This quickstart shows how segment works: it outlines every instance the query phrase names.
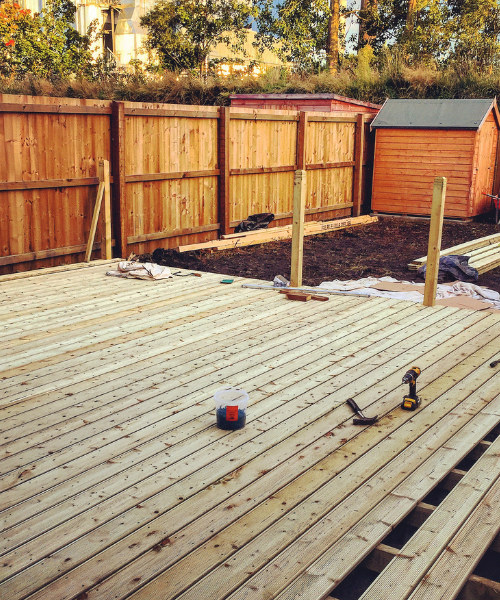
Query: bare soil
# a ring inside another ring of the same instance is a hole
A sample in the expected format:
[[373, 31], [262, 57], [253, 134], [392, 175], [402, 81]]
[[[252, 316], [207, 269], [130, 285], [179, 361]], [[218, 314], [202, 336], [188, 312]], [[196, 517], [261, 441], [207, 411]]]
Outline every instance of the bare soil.
[[[369, 276], [379, 277], [390, 276], [399, 280], [420, 281], [415, 271], [408, 270], [407, 264], [413, 260], [427, 254], [429, 221], [391, 218], [381, 218], [377, 223], [304, 238], [303, 286], [317, 286], [323, 281], [357, 279]], [[290, 239], [266, 244], [216, 252], [197, 252], [179, 253], [169, 250], [158, 249], [151, 255], [142, 255], [141, 260], [151, 260], [172, 267], [200, 270], [228, 275], [255, 278], [271, 282], [278, 273], [289, 278], [291, 244]], [[445, 249], [464, 242], [500, 232], [500, 228], [484, 218], [484, 222], [444, 222], [441, 248]], [[479, 276], [478, 284], [500, 292], [500, 267]]]

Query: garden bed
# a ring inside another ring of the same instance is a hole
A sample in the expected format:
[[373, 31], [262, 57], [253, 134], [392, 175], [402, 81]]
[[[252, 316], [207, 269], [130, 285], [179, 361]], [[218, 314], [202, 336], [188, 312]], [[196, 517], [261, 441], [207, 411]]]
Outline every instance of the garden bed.
[[[389, 276], [402, 280], [417, 280], [416, 271], [408, 271], [408, 262], [427, 254], [429, 222], [425, 220], [383, 218], [377, 223], [304, 238], [303, 285], [308, 286], [317, 286], [323, 281], [355, 279], [370, 276], [378, 277]], [[169, 266], [261, 279], [271, 281], [278, 274], [288, 277], [290, 273], [290, 258], [291, 244], [290, 239], [266, 244], [216, 252], [190, 252], [179, 254], [159, 249], [154, 252], [154, 261]], [[488, 222], [444, 222], [442, 244], [443, 249], [478, 238], [500, 232], [500, 227]], [[500, 292], [500, 267], [479, 276], [478, 284]], [[152, 255], [144, 255], [141, 259], [153, 259]]]

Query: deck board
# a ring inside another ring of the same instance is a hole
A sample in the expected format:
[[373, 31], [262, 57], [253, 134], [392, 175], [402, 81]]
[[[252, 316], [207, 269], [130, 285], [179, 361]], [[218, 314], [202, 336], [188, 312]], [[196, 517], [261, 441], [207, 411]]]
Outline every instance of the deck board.
[[[106, 277], [107, 264], [59, 272], [39, 276], [0, 280], [0, 351], [3, 357], [0, 375], [0, 510], [3, 526], [0, 536], [0, 596], [12, 599], [73, 600], [83, 593], [88, 600], [170, 598], [196, 599], [291, 598], [324, 598], [383, 538], [500, 420], [499, 386], [489, 362], [500, 353], [500, 313], [467, 311], [449, 307], [428, 308], [410, 302], [373, 298], [331, 296], [329, 302], [292, 303], [273, 291], [241, 288], [242, 277], [230, 286], [220, 285], [221, 275], [211, 274], [152, 283]], [[229, 433], [216, 428], [212, 392], [226, 384], [242, 386], [251, 394], [246, 428]], [[416, 413], [401, 411], [402, 376], [415, 363], [423, 369], [418, 383], [423, 405]], [[345, 400], [353, 396], [364, 411], [381, 416], [374, 427], [355, 427]], [[437, 552], [424, 568], [430, 569], [440, 556]], [[415, 586], [419, 576], [408, 579]]]

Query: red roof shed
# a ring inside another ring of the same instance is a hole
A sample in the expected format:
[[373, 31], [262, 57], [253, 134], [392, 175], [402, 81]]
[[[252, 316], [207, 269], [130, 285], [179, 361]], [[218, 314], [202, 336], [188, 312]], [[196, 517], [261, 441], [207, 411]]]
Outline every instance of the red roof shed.
[[327, 112], [334, 111], [338, 111], [376, 114], [382, 106], [330, 93], [323, 93], [321, 94], [234, 94], [230, 96], [231, 106], [236, 107], [247, 107], [263, 109], [288, 110], [315, 111]]

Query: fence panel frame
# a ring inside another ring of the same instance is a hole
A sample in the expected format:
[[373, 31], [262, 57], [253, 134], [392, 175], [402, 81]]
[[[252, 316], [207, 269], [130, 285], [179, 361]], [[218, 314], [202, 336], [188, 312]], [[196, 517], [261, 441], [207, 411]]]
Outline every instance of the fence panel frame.
[[[29, 97], [0, 95], [0, 118], [7, 118], [9, 114], [44, 115], [46, 119], [58, 119], [63, 115], [86, 115], [88, 119], [107, 117], [109, 121], [109, 156], [93, 157], [97, 160], [110, 160], [111, 167], [113, 242], [116, 254], [126, 259], [130, 251], [149, 251], [159, 246], [175, 247], [186, 242], [195, 243], [230, 233], [241, 220], [232, 218], [231, 180], [249, 175], [253, 181], [273, 181], [280, 177], [282, 198], [289, 199], [290, 209], [275, 214], [275, 225], [281, 225], [291, 221], [293, 213], [293, 173], [298, 170], [317, 171], [352, 169], [352, 193], [348, 202], [313, 205], [305, 208], [306, 220], [342, 217], [360, 213], [368, 158], [362, 151], [367, 146], [363, 134], [370, 119], [356, 114], [345, 115], [300, 111], [283, 111], [221, 107], [205, 107]], [[127, 173], [126, 154], [127, 119], [145, 117], [169, 119], [212, 119], [216, 120], [215, 163], [214, 168], [152, 173]], [[215, 193], [210, 195], [216, 204], [207, 208], [207, 219], [214, 222], [192, 222], [192, 226], [134, 233], [127, 220], [132, 210], [130, 185], [153, 185], [157, 182], [191, 180], [199, 180], [206, 189], [216, 187]], [[284, 149], [280, 156], [290, 156], [289, 164], [273, 164], [260, 159], [261, 166], [236, 164], [230, 150], [246, 141], [230, 137], [230, 124], [250, 120], [256, 127], [272, 136], [284, 125], [293, 147]], [[316, 163], [307, 162], [306, 151], [309, 129], [313, 123], [354, 124], [354, 139], [355, 156], [350, 160]], [[29, 247], [30, 251], [0, 256], [0, 273], [83, 260], [87, 240], [82, 238], [72, 245], [48, 248]], [[70, 195], [72, 189], [87, 188], [94, 199], [100, 177], [71, 177], [22, 181], [8, 176], [6, 181], [0, 181], [0, 218], [2, 218], [2, 194], [34, 190], [65, 190]], [[253, 212], [264, 212], [264, 202], [261, 198], [247, 206], [257, 207]], [[93, 247], [95, 253], [102, 249], [99, 239]], [[78, 230], [84, 232], [88, 226], [84, 215], [84, 227]], [[287, 122], [293, 124], [293, 134], [286, 124]], [[68, 166], [73, 157], [67, 156]], [[39, 261], [50, 262], [41, 265]]]

